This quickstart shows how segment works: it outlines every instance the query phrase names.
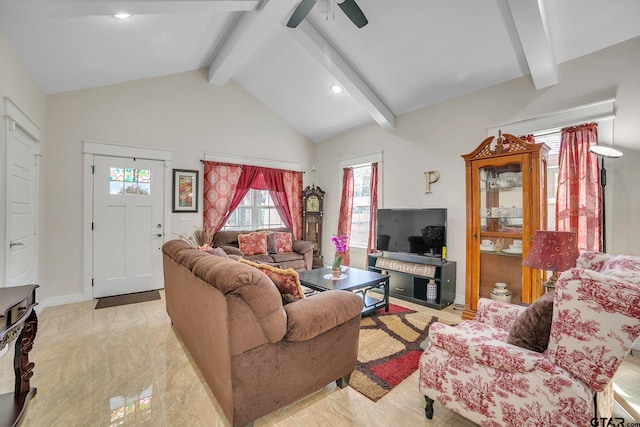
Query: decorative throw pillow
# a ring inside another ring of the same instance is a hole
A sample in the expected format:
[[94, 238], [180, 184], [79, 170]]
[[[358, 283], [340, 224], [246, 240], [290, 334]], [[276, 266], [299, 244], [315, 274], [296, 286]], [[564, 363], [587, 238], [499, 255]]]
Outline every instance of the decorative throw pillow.
[[512, 326], [510, 330], [507, 342], [514, 345], [527, 349], [542, 353], [547, 349], [551, 326], [553, 311], [554, 291], [543, 295], [520, 314]]
[[281, 293], [283, 304], [286, 304], [304, 298], [305, 295], [300, 283], [298, 274], [294, 269], [290, 268], [285, 270], [266, 264], [257, 263], [244, 259], [240, 259], [241, 262], [254, 267], [258, 269], [271, 279]]
[[266, 233], [262, 232], [253, 232], [246, 234], [239, 234], [238, 237], [239, 248], [243, 255], [247, 256], [256, 255], [267, 255], [267, 237]]
[[292, 243], [292, 234], [288, 232], [272, 232], [267, 234], [267, 248], [269, 253], [289, 253], [293, 252]]

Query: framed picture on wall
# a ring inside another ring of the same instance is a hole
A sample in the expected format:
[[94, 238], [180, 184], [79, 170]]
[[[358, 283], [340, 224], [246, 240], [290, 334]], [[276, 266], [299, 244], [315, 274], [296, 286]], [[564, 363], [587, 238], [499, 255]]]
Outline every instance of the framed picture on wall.
[[198, 194], [198, 170], [193, 170], [173, 169], [173, 212], [197, 212], [198, 210], [197, 204]]

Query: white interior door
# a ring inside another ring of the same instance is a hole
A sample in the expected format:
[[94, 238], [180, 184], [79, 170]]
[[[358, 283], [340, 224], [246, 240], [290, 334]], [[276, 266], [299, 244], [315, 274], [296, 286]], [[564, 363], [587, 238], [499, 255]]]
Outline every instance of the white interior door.
[[161, 250], [164, 232], [163, 208], [164, 204], [164, 162], [160, 161], [96, 155], [94, 159], [93, 208], [93, 260], [94, 298], [138, 292], [163, 288]]
[[7, 148], [7, 236], [8, 247], [6, 254], [6, 286], [16, 286], [37, 282], [37, 241], [36, 237], [37, 199], [37, 164], [38, 160], [37, 143], [20, 128], [14, 124], [10, 128], [8, 133]]

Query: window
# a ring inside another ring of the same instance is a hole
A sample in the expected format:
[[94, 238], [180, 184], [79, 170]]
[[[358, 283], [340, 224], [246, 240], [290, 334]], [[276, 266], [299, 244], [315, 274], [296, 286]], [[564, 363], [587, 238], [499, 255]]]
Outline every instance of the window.
[[245, 230], [264, 229], [286, 227], [277, 211], [268, 190], [250, 190], [229, 218], [223, 229], [226, 230]]
[[539, 136], [535, 136], [535, 143], [544, 143], [551, 148], [548, 154], [547, 173], [547, 195], [548, 213], [547, 230], [556, 230], [556, 220], [555, 216], [556, 208], [556, 200], [559, 166], [559, 151], [561, 139], [561, 133], [558, 131], [551, 133], [543, 134]]
[[111, 167], [110, 172], [109, 179], [110, 195], [150, 195], [151, 189], [151, 170], [126, 168]]
[[350, 242], [350, 246], [363, 247], [367, 247], [369, 229], [370, 215], [370, 190], [371, 164], [358, 166], [353, 166], [354, 184], [354, 194]]

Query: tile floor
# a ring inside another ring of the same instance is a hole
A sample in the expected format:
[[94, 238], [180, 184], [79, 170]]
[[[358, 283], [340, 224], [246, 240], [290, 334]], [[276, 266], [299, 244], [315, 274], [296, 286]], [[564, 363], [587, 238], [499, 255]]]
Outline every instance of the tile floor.
[[[35, 365], [31, 385], [38, 388], [37, 394], [30, 404], [22, 426], [229, 426], [203, 379], [171, 327], [163, 300], [95, 310], [95, 301], [45, 308], [39, 316], [39, 328], [31, 358]], [[376, 404], [351, 388], [339, 389], [332, 383], [314, 394], [256, 421], [255, 426], [474, 426], [474, 424], [436, 404], [434, 420], [426, 420], [423, 413], [424, 401], [418, 390], [417, 371]], [[626, 379], [625, 390], [636, 404], [640, 403], [640, 355], [634, 355], [619, 373]], [[0, 392], [11, 392], [13, 387], [12, 365], [13, 347], [0, 359]], [[402, 301], [391, 301], [423, 312], [427, 320], [433, 315], [459, 320], [460, 314], [451, 307], [442, 311], [431, 310]]]

